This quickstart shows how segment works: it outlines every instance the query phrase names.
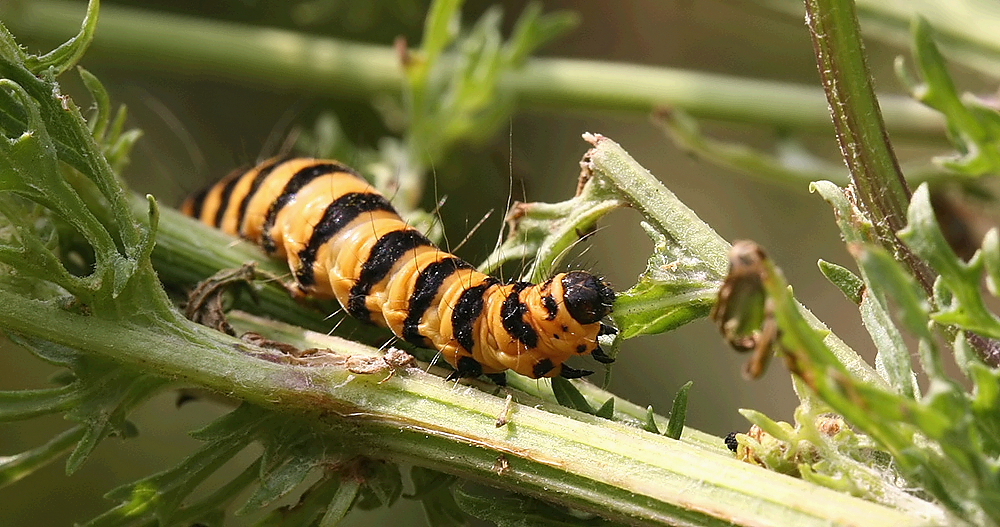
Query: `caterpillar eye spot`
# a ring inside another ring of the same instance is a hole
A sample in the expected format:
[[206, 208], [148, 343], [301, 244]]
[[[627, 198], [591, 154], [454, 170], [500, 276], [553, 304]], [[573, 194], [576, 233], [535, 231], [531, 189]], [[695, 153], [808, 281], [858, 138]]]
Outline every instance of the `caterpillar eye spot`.
[[181, 210], [207, 224], [257, 243], [270, 254], [286, 258], [297, 289], [318, 298], [336, 298], [350, 316], [389, 328], [396, 336], [416, 345], [435, 348], [455, 370], [448, 378], [487, 376], [495, 380], [503, 379], [507, 368], [534, 379], [555, 374], [571, 379], [591, 373], [563, 365], [572, 354], [586, 353], [600, 331], [605, 331], [599, 321], [610, 312], [616, 294], [605, 281], [582, 270], [557, 275], [541, 283], [503, 282], [475, 270], [472, 265], [440, 249], [403, 221], [388, 201], [352, 169], [336, 161], [296, 158], [269, 160], [247, 171], [235, 171], [212, 187], [190, 196]]

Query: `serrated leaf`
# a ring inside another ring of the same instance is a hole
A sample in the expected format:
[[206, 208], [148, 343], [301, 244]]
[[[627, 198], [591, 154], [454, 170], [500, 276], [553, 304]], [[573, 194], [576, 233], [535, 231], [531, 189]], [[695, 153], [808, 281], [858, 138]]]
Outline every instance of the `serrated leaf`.
[[823, 275], [845, 295], [850, 300], [856, 304], [861, 304], [862, 300], [862, 292], [864, 288], [864, 282], [852, 272], [848, 269], [842, 266], [820, 259], [818, 265]]
[[225, 525], [226, 510], [233, 499], [256, 480], [260, 470], [261, 461], [259, 457], [239, 474], [211, 493], [192, 503], [186, 503], [182, 510], [178, 511], [172, 520], [179, 525], [190, 525], [203, 524], [207, 526], [214, 525], [221, 527]]
[[928, 21], [918, 15], [913, 22], [913, 50], [923, 81], [918, 80], [907, 70], [901, 60], [896, 62], [897, 75], [909, 88], [912, 95], [925, 104], [943, 113], [947, 120], [949, 135], [959, 152], [955, 156], [935, 158], [936, 162], [952, 170], [972, 176], [979, 176], [996, 172], [1000, 166], [1000, 114], [993, 108], [971, 97], [961, 98], [948, 70], [944, 58], [935, 43], [932, 29]]
[[563, 406], [590, 414], [594, 414], [594, 410], [586, 399], [575, 385], [570, 381], [561, 377], [552, 377], [551, 382], [552, 390], [557, 402]]
[[8, 61], [16, 63], [23, 63], [27, 56], [25, 52], [5, 26], [0, 23], [0, 56]]
[[935, 320], [944, 324], [951, 324], [993, 338], [1000, 338], [1000, 319], [989, 310], [985, 303], [980, 286], [984, 263], [982, 251], [968, 263], [963, 262], [950, 247], [939, 227], [930, 200], [929, 188], [925, 183], [915, 191], [907, 213], [908, 225], [898, 235], [914, 253], [929, 263], [939, 275], [939, 281], [935, 286], [939, 299], [939, 308], [933, 315]]
[[270, 425], [262, 440], [264, 450], [259, 478], [260, 483], [257, 489], [237, 512], [237, 514], [247, 514], [264, 507], [284, 496], [304, 481], [307, 475], [320, 465], [336, 462], [327, 453], [324, 438], [316, 434], [306, 424], [294, 419], [288, 419], [283, 423]]
[[[256, 418], [260, 410], [247, 403], [232, 412], [219, 418], [201, 430], [200, 436], [208, 439], [203, 446], [172, 468], [116, 488], [105, 495], [108, 499], [120, 501], [120, 505], [93, 519], [86, 525], [101, 525], [130, 518], [135, 521], [139, 518], [167, 523], [192, 513], [181, 507], [182, 502], [199, 486], [255, 439], [261, 431], [267, 428], [268, 420]], [[260, 468], [256, 462], [249, 473], [246, 469], [243, 474], [212, 495], [212, 499], [229, 499], [249, 483], [248, 477], [255, 476]], [[200, 502], [194, 511], [195, 515], [210, 511], [218, 506], [218, 502]]]
[[137, 432], [132, 424], [126, 421], [127, 415], [137, 406], [147, 400], [164, 387], [168, 383], [164, 379], [122, 371], [102, 378], [94, 384], [87, 386], [88, 396], [82, 400], [80, 404], [67, 413], [67, 417], [85, 424], [85, 433], [67, 460], [66, 469], [68, 475], [73, 473], [80, 467], [100, 441], [114, 434], [124, 438], [134, 436]]
[[671, 411], [666, 430], [663, 434], [673, 439], [679, 440], [683, 432], [686, 419], [686, 414], [688, 398], [688, 393], [693, 385], [693, 381], [688, 381], [678, 390], [673, 399]]

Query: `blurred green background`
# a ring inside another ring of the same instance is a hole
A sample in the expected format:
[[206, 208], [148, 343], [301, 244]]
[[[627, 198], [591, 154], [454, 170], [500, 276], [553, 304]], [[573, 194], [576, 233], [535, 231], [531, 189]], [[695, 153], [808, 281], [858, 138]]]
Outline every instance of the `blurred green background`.
[[[435, 171], [438, 194], [450, 198], [441, 213], [450, 241], [460, 240], [489, 209], [497, 210], [459, 254], [474, 263], [490, 252], [499, 230], [510, 187], [516, 200], [559, 201], [572, 196], [586, 144], [579, 137], [584, 132], [601, 133], [617, 141], [728, 240], [750, 238], [765, 246], [785, 271], [799, 299], [867, 358], [874, 353], [853, 306], [822, 278], [814, 263], [819, 258], [850, 266], [825, 202], [805, 190], [766, 185], [694, 159], [675, 147], [645, 115], [604, 112], [534, 111], [517, 113], [506, 128], [487, 144], [462, 148]], [[275, 153], [294, 123], [308, 126], [320, 110], [334, 110], [351, 141], [372, 146], [387, 131], [368, 103], [269, 91], [203, 76], [191, 77], [85, 58], [81, 63], [104, 82], [116, 102], [128, 104], [132, 125], [144, 131], [125, 176], [135, 191], [154, 194], [162, 204], [175, 205], [189, 192], [220, 177], [234, 167]], [[636, 0], [612, 2], [547, 1], [545, 10], [570, 9], [582, 15], [578, 29], [543, 50], [542, 55], [621, 61], [819, 85], [811, 44], [801, 19], [773, 14], [749, 2]], [[743, 357], [731, 353], [707, 319], [668, 334], [631, 340], [623, 345], [609, 390], [629, 400], [667, 413], [675, 390], [691, 379], [688, 425], [719, 436], [748, 427], [736, 409], [752, 407], [780, 420], [789, 420], [796, 401], [784, 365], [776, 363], [763, 378], [752, 383], [741, 379]], [[161, 396], [133, 417], [141, 434], [134, 440], [107, 440], [76, 475], [66, 478], [59, 462], [0, 492], [0, 525], [68, 525], [94, 516], [112, 504], [100, 496], [113, 487], [172, 465], [197, 446], [186, 434], [227, 409], [203, 400], [177, 408], [172, 396]], [[215, 1], [139, 0], [115, 3], [388, 45], [400, 34], [418, 43], [428, 0], [337, 1], [235, 0]], [[628, 288], [643, 269], [652, 244], [639, 227], [639, 214], [625, 210], [614, 213], [573, 265], [602, 273], [620, 289]], [[22, 350], [0, 341], [0, 390], [40, 387], [52, 370]], [[12, 454], [43, 442], [67, 425], [53, 418], [0, 426], [0, 454]], [[767, 148], [778, 131], [723, 123], [703, 123], [706, 134]], [[869, 41], [867, 48], [879, 91], [901, 91], [891, 72], [892, 58], [902, 51]], [[393, 511], [351, 515], [347, 524], [398, 525], [405, 516], [421, 522], [419, 508], [404, 499]], [[474, 19], [491, 4], [501, 3], [511, 23], [526, 5], [521, 1], [468, 1], [464, 10], [466, 22]], [[838, 163], [838, 155], [832, 133], [804, 137], [814, 152]], [[17, 34], [33, 51], [52, 47]], [[73, 80], [67, 80], [71, 94], [82, 92]], [[430, 209], [436, 199], [429, 190], [425, 201]]]

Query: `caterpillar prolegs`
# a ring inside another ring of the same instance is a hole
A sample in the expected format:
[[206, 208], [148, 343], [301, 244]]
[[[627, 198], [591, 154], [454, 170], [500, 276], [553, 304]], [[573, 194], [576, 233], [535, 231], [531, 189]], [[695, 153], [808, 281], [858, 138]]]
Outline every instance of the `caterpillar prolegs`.
[[540, 284], [521, 282], [506, 283], [476, 270], [469, 263], [436, 247], [430, 240], [402, 220], [386, 198], [350, 168], [332, 160], [299, 158], [287, 160], [271, 159], [245, 172], [234, 172], [215, 185], [186, 199], [183, 213], [260, 245], [267, 253], [286, 259], [300, 289], [307, 294], [335, 298], [352, 317], [388, 327], [395, 335], [417, 346], [435, 348], [455, 370], [455, 377], [474, 377], [483, 374], [502, 384], [502, 373], [509, 369], [532, 378], [559, 376], [573, 378], [592, 373], [563, 364], [571, 356], [591, 354], [598, 362], [612, 362], [598, 345], [597, 336], [615, 331], [600, 322], [610, 311], [616, 294], [604, 280], [583, 270], [561, 273]]

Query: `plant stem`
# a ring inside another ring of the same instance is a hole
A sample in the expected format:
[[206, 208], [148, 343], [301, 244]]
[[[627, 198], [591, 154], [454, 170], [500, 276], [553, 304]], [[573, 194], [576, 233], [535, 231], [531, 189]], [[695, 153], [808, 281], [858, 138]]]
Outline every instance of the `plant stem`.
[[903, 260], [926, 291], [930, 294], [933, 284], [933, 272], [903, 244], [895, 234], [906, 226], [906, 212], [910, 198], [910, 192], [896, 159], [873, 87], [861, 39], [853, 0], [806, 0], [806, 22], [810, 30], [820, 74], [829, 105], [842, 155], [847, 165], [862, 208], [870, 217], [881, 245]]
[[[0, 290], [0, 326], [19, 333], [44, 338], [132, 367], [193, 383], [283, 412], [300, 414], [331, 433], [345, 436], [344, 442], [360, 454], [392, 461], [407, 461], [599, 514], [612, 520], [635, 525], [691, 524], [718, 525], [768, 523], [786, 525], [918, 525], [918, 518], [766, 470], [665, 437], [542, 402], [530, 401], [514, 406], [510, 425], [497, 429], [495, 419], [504, 412], [504, 400], [472, 388], [458, 387], [415, 368], [401, 372], [382, 382], [384, 375], [355, 375], [338, 366], [295, 366], [257, 358], [245, 344], [192, 323], [177, 333], [165, 326], [157, 329], [69, 313], [56, 306]], [[324, 343], [343, 354], [353, 354], [359, 345], [332, 338]], [[510, 467], [498, 473], [494, 466], [502, 455]]]
[[[99, 30], [87, 57], [138, 69], [216, 77], [277, 90], [371, 99], [376, 93], [398, 93], [405, 83], [397, 52], [393, 47], [360, 44], [278, 30], [107, 5], [102, 8]], [[549, 58], [533, 58], [516, 74], [502, 82], [502, 89], [512, 91], [523, 106], [650, 113], [657, 108], [677, 107], [699, 117], [824, 132], [829, 131], [829, 117], [823, 96], [813, 88], [802, 85], [660, 67], [598, 61]], [[8, 27], [24, 36], [59, 42], [76, 31], [83, 11], [79, 4], [56, 0], [32, 0], [1, 8], [0, 15]], [[939, 115], [906, 97], [887, 95], [882, 97], [883, 111], [895, 135], [942, 138], [944, 126]]]

